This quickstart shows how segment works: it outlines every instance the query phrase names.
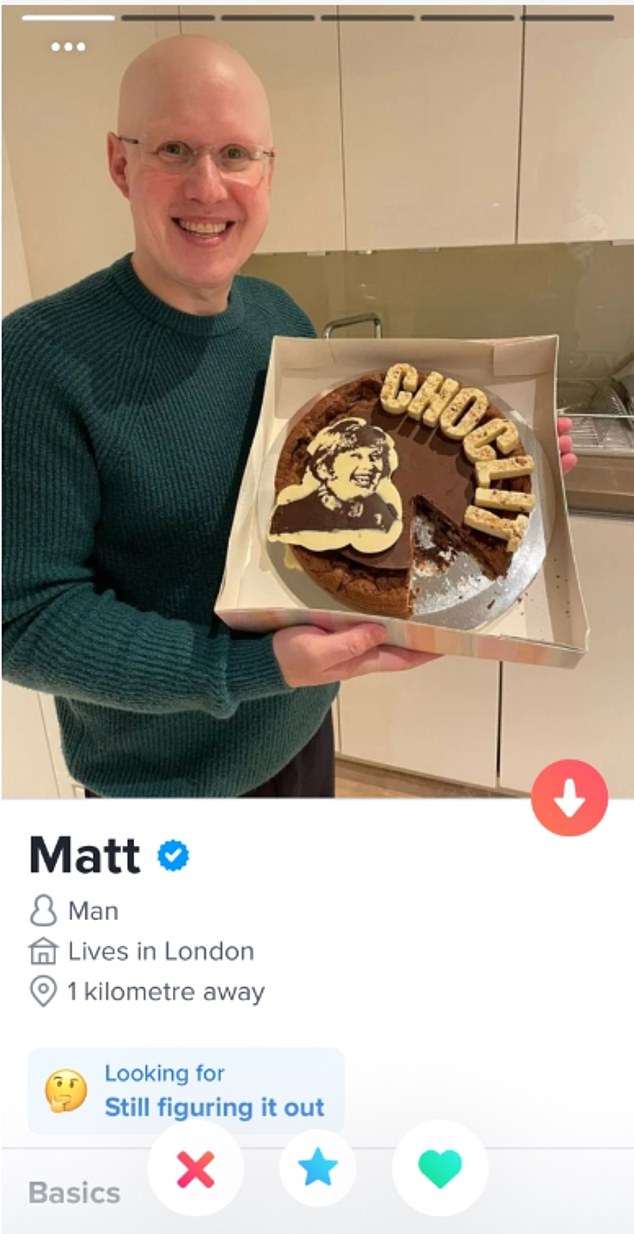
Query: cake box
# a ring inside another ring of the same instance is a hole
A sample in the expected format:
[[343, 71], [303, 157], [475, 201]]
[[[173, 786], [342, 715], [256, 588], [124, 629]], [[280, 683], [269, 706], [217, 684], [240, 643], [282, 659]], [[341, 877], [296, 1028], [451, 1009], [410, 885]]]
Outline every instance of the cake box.
[[[552, 667], [573, 667], [587, 651], [589, 630], [575, 562], [557, 443], [555, 398], [558, 337], [554, 335], [525, 338], [469, 340], [443, 339], [304, 339], [276, 337], [273, 342], [260, 417], [242, 480], [227, 552], [224, 579], [214, 610], [231, 629], [265, 633], [296, 624], [313, 624], [328, 630], [342, 630], [363, 621], [377, 622], [387, 628], [387, 643], [414, 650]], [[451, 615], [431, 615], [405, 620], [356, 612], [324, 591], [297, 567], [293, 568], [290, 550], [280, 557], [281, 546], [268, 540], [268, 525], [275, 501], [274, 482], [277, 456], [289, 429], [310, 400], [364, 373], [380, 371], [405, 360], [421, 371], [437, 370], [467, 385], [480, 387], [516, 414], [536, 444], [541, 462], [540, 512], [544, 533], [539, 567], [524, 591], [507, 602], [498, 616], [499, 603], [491, 604], [492, 615], [464, 604]], [[467, 629], [456, 624], [455, 612], [471, 612]]]

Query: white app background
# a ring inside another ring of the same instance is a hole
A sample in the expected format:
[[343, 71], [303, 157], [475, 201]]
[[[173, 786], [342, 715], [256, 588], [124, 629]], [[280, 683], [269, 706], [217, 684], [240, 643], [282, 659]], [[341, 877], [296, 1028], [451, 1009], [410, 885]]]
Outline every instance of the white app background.
[[[197, 1227], [166, 1209], [148, 1185], [148, 1148], [174, 1121], [155, 1117], [157, 1095], [197, 1096], [186, 1086], [104, 1082], [105, 1067], [147, 1059], [182, 1066], [229, 1057], [230, 1088], [209, 1086], [209, 1095], [252, 1096], [254, 1112], [264, 1097], [324, 1103], [317, 1118], [218, 1119], [244, 1150], [245, 1180], [235, 1200], [207, 1221], [222, 1234], [317, 1231], [403, 1234], [421, 1228], [481, 1234], [626, 1234], [634, 1228], [634, 1004], [632, 973], [634, 836], [630, 802], [611, 802], [604, 823], [583, 837], [563, 839], [539, 826], [527, 801], [265, 802], [257, 816], [238, 802], [46, 804], [5, 805], [5, 998], [11, 1009], [4, 1027], [5, 1225], [6, 1233], [110, 1230], [133, 1234], [144, 1219], [156, 1233]], [[457, 1216], [420, 1216], [399, 1196], [391, 1176], [395, 1148], [413, 1128], [440, 1120], [462, 1125], [485, 1146], [490, 1168], [486, 1189], [471, 1209]], [[325, 1209], [298, 1204], [280, 1181], [280, 1155], [294, 1135], [321, 1130], [344, 1138], [355, 1154], [356, 1178], [345, 1198]], [[41, 834], [50, 850], [60, 834], [72, 835], [72, 847], [135, 839], [141, 874], [30, 873], [29, 848], [32, 834]], [[122, 1199], [114, 1206], [27, 1203], [30, 1178], [65, 1187], [87, 1180], [119, 1185]], [[90, 1090], [81, 1110], [53, 1115], [43, 1092], [50, 1066], [80, 1069]], [[43, 1008], [30, 995], [30, 946], [42, 932], [57, 943], [56, 997]], [[142, 1002], [83, 998], [84, 989], [193, 986], [194, 1000]], [[245, 961], [167, 960], [166, 953], [219, 944], [253, 949]], [[112, 1095], [151, 1097], [152, 1117], [104, 1117], [104, 1101]], [[162, 841], [184, 841], [191, 856], [183, 870], [162, 870], [155, 855]], [[35, 895], [51, 894], [59, 921], [49, 932], [30, 925]], [[116, 907], [116, 920], [69, 919], [69, 903]], [[250, 998], [203, 1001], [202, 990], [212, 987], [260, 991]], [[127, 948], [128, 960], [104, 960], [102, 947]], [[139, 961], [137, 944], [156, 947], [156, 961]], [[183, 1148], [187, 1148], [188, 1120], [182, 1120]]]

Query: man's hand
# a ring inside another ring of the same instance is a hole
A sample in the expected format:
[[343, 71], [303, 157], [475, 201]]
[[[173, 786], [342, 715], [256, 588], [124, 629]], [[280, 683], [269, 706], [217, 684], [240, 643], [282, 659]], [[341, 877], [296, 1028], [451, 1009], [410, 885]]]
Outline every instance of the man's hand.
[[571, 419], [564, 417], [559, 417], [557, 421], [558, 442], [561, 461], [562, 471], [564, 475], [568, 474], [577, 464], [577, 457], [572, 451], [572, 438], [568, 435], [572, 425]]
[[382, 646], [388, 634], [381, 625], [365, 622], [339, 633], [329, 633], [314, 626], [299, 626], [279, 631], [273, 637], [273, 649], [285, 681], [292, 687], [319, 686], [375, 672], [400, 671], [418, 666], [439, 658], [432, 654], [404, 650], [396, 647]]

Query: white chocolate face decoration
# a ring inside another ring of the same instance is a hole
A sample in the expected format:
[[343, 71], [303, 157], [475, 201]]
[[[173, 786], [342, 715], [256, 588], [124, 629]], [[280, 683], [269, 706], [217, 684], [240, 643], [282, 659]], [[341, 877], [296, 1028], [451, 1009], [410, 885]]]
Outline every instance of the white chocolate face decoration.
[[403, 531], [401, 498], [390, 477], [399, 464], [393, 439], [381, 429], [358, 417], [347, 417], [320, 431], [307, 448], [309, 458], [301, 484], [287, 486], [278, 495], [271, 521], [269, 538], [289, 544], [297, 544], [315, 551], [330, 551], [350, 545], [361, 552], [376, 553], [391, 547]]

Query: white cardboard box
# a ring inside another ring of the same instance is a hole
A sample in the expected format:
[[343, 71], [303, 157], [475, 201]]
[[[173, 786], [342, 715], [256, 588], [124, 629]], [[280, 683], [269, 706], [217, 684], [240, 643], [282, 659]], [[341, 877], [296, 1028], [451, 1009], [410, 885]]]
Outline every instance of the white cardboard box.
[[[587, 650], [588, 626], [574, 558], [557, 444], [555, 401], [557, 336], [485, 340], [331, 340], [276, 337], [273, 343], [260, 418], [243, 477], [229, 543], [223, 585], [214, 610], [232, 628], [260, 633], [306, 622], [336, 631], [369, 619], [385, 626], [393, 645], [438, 653], [558, 667], [573, 667]], [[437, 369], [469, 385], [482, 386], [514, 408], [534, 431], [546, 457], [553, 481], [552, 534], [543, 566], [521, 599], [494, 621], [467, 632], [439, 626], [420, 618], [408, 621], [363, 615], [339, 604], [303, 574], [291, 590], [273, 562], [266, 535], [267, 519], [275, 505], [270, 451], [283, 440], [291, 421], [311, 398], [362, 373], [384, 369], [399, 361], [408, 361], [421, 370]]]

